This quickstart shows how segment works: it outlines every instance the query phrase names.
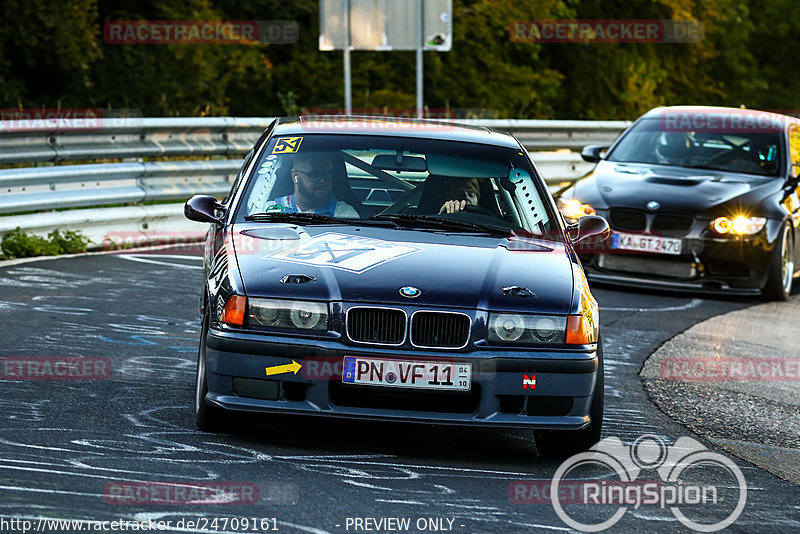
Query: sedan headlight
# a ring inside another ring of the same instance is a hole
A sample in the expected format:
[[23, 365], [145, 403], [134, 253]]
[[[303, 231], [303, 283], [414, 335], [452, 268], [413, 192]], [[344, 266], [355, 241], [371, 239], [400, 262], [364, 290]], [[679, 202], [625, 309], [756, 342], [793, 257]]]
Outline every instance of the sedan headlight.
[[556, 343], [561, 344], [565, 342], [566, 324], [566, 317], [523, 314], [494, 313], [489, 315], [489, 325], [488, 340], [496, 342], [528, 344]]
[[324, 331], [328, 330], [328, 308], [326, 304], [310, 301], [295, 301], [275, 299], [255, 298], [248, 298], [248, 324], [283, 329]]
[[753, 217], [737, 216], [732, 218], [723, 216], [715, 219], [712, 224], [714, 231], [722, 235], [728, 234], [741, 236], [744, 235], [752, 235], [757, 233], [765, 226], [766, 218], [762, 217]]
[[558, 203], [559, 210], [567, 222], [571, 224], [575, 222], [582, 217], [589, 215], [596, 215], [596, 210], [591, 205], [584, 203], [577, 199], [573, 198], [559, 198]]

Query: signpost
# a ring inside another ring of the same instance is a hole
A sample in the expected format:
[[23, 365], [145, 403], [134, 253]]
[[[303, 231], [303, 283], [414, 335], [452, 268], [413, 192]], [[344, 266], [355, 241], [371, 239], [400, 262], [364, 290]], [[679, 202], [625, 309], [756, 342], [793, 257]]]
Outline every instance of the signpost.
[[391, 51], [398, 50], [416, 50], [416, 115], [422, 118], [423, 106], [423, 50], [450, 51], [452, 46], [452, 0], [416, 0], [412, 2], [405, 0], [320, 0], [320, 28], [319, 51], [344, 50], [345, 112], [352, 113], [352, 102], [350, 58], [351, 50]]

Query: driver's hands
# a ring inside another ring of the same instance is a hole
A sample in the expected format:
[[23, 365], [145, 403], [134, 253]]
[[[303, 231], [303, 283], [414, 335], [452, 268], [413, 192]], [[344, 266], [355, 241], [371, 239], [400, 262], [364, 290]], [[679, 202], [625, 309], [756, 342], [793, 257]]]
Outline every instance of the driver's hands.
[[456, 213], [460, 212], [464, 210], [467, 203], [467, 200], [449, 200], [444, 203], [439, 212], [439, 214], [446, 213]]

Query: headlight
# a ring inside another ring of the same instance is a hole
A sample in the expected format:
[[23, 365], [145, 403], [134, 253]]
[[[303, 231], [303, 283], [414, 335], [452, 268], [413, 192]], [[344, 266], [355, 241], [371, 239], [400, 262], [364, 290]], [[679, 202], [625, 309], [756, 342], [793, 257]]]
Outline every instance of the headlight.
[[274, 299], [250, 298], [248, 302], [248, 316], [249, 324], [254, 325], [285, 329], [326, 331], [328, 327], [328, 309], [326, 304], [309, 301], [294, 301]]
[[713, 221], [712, 228], [719, 234], [723, 235], [727, 234], [738, 235], [752, 235], [759, 232], [765, 226], [766, 218], [760, 217], [753, 217], [737, 216], [732, 218], [726, 217], [719, 217]]
[[566, 328], [566, 317], [522, 314], [494, 313], [489, 315], [489, 325], [488, 340], [497, 342], [534, 344], [549, 343], [564, 343]]
[[559, 210], [568, 223], [572, 224], [582, 217], [589, 215], [596, 215], [596, 210], [590, 205], [582, 202], [577, 199], [571, 198], [567, 199], [563, 198], [559, 198], [558, 205]]

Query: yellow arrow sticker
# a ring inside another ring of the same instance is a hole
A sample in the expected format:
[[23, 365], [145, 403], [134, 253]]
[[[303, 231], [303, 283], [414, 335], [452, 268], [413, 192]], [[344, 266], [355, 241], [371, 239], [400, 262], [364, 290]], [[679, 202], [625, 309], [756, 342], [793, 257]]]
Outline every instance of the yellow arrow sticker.
[[288, 364], [270, 367], [265, 368], [266, 374], [268, 376], [287, 373], [291, 372], [295, 374], [301, 369], [302, 365], [293, 360], [291, 364]]
[[278, 139], [274, 148], [271, 154], [288, 154], [297, 152], [304, 137], [287, 137]]

